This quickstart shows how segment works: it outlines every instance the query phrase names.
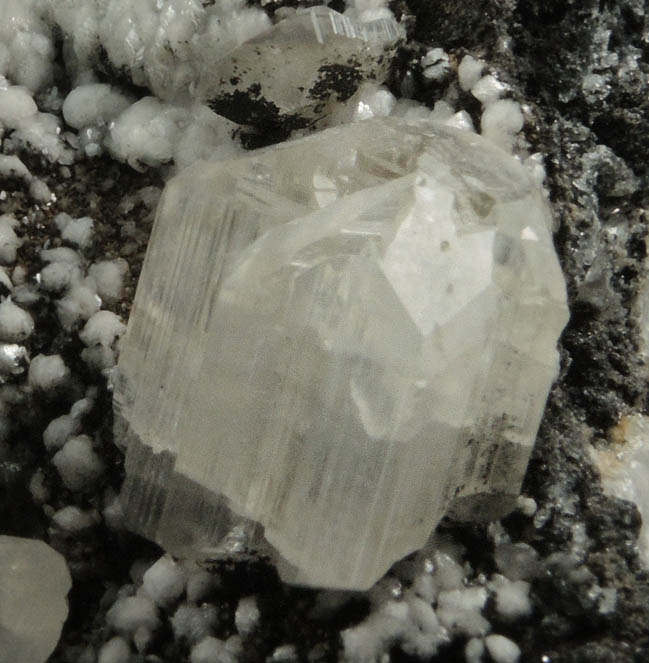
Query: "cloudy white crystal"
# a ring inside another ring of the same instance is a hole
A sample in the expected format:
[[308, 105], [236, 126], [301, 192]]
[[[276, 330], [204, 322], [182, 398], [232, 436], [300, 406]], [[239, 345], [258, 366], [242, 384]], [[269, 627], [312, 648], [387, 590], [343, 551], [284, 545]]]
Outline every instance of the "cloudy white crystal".
[[236, 659], [226, 648], [226, 643], [222, 640], [216, 638], [212, 636], [207, 636], [192, 648], [190, 655], [190, 663], [234, 663]]
[[110, 311], [104, 310], [100, 310], [90, 318], [79, 335], [80, 338], [86, 346], [100, 345], [110, 347], [117, 337], [121, 336], [125, 332], [126, 328], [117, 315]]
[[123, 638], [119, 636], [115, 636], [105, 643], [101, 648], [97, 659], [98, 663], [128, 663], [131, 659], [131, 650], [127, 641]]
[[71, 586], [71, 578], [63, 556], [42, 541], [6, 536], [0, 537], [0, 662], [44, 663], [56, 645], [68, 611], [66, 596]]
[[4, 0], [0, 5], [0, 73], [5, 74], [15, 83], [24, 86], [33, 92], [50, 83], [53, 77], [53, 64], [55, 60], [54, 42], [51, 28], [43, 18], [43, 3], [38, 0]]
[[138, 595], [136, 596], [120, 597], [107, 612], [106, 617], [107, 623], [120, 633], [131, 634], [135, 633], [138, 629], [143, 628], [152, 631], [158, 627], [159, 623], [158, 611], [153, 601], [145, 595]]
[[52, 518], [53, 524], [68, 532], [76, 533], [94, 526], [99, 520], [96, 512], [83, 511], [74, 505], [68, 505], [55, 512]]
[[70, 377], [70, 371], [59, 354], [47, 355], [40, 354], [33, 358], [29, 368], [28, 380], [31, 387], [45, 391], [56, 389], [64, 385]]
[[172, 159], [175, 140], [185, 113], [183, 109], [163, 103], [153, 97], [144, 97], [131, 106], [117, 118], [111, 127], [107, 143], [114, 156], [129, 163], [133, 168], [142, 169], [141, 165], [158, 166]]
[[216, 606], [212, 603], [204, 603], [199, 606], [189, 603], [182, 603], [176, 611], [171, 619], [171, 624], [176, 637], [186, 639], [191, 645], [199, 642], [212, 633], [217, 622], [217, 611]]
[[[331, 99], [337, 102], [348, 100], [364, 80], [370, 79], [382, 82], [387, 75], [392, 55], [405, 33], [389, 11], [363, 14], [367, 21], [353, 15], [343, 15], [323, 5], [299, 11], [232, 51], [229, 55], [206, 68], [197, 87], [197, 96], [205, 101], [217, 112], [236, 121], [272, 124], [280, 118], [294, 126], [306, 127], [311, 120], [327, 114], [327, 102]], [[248, 119], [237, 119], [247, 107]]]
[[92, 447], [92, 440], [87, 435], [79, 435], [68, 440], [61, 449], [54, 456], [52, 461], [67, 488], [75, 492], [81, 492], [93, 489], [96, 481], [104, 473], [104, 463]]
[[521, 653], [520, 649], [516, 643], [502, 635], [496, 634], [492, 634], [485, 638], [486, 647], [491, 657], [495, 663], [518, 663]]
[[177, 600], [185, 589], [185, 576], [182, 569], [169, 555], [160, 558], [143, 574], [143, 591], [158, 605], [162, 607], [166, 606]]
[[34, 329], [34, 321], [31, 315], [22, 308], [13, 303], [10, 297], [6, 297], [0, 304], [0, 340], [9, 343], [23, 342], [30, 337]]
[[17, 250], [22, 244], [22, 240], [18, 238], [14, 230], [18, 225], [17, 220], [7, 214], [0, 216], [0, 263], [7, 265], [11, 264], [16, 260]]
[[78, 129], [93, 125], [101, 125], [113, 119], [129, 107], [134, 100], [117, 88], [104, 84], [94, 84], [80, 85], [70, 92], [63, 103], [62, 110], [65, 121], [71, 126]]
[[22, 120], [37, 113], [37, 107], [30, 92], [25, 88], [21, 86], [11, 86], [7, 87], [0, 87], [0, 121], [5, 127], [13, 129], [17, 127]]
[[163, 196], [122, 349], [116, 384], [117, 438], [128, 447], [123, 498], [128, 524], [176, 554], [210, 557], [237, 524], [247, 541], [273, 546], [283, 578], [298, 583], [356, 589], [369, 587], [394, 561], [421, 547], [445, 512], [460, 518], [494, 518], [514, 507], [549, 389], [557, 370], [556, 340], [567, 318], [564, 284], [552, 243], [546, 197], [518, 161], [474, 134], [423, 121], [408, 123], [388, 117], [328, 130], [221, 164], [197, 164], [169, 183]]

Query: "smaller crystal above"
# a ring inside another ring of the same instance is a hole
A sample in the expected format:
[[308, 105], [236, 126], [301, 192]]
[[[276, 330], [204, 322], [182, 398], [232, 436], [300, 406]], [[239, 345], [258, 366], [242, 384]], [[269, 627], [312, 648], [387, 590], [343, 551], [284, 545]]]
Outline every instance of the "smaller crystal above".
[[2, 535], [0, 539], [0, 663], [44, 663], [55, 648], [68, 613], [67, 594], [71, 586], [71, 578], [64, 557], [42, 541]]
[[568, 318], [565, 284], [552, 243], [550, 210], [544, 193], [517, 159], [475, 134], [424, 121], [409, 122], [389, 117], [333, 128], [222, 163], [196, 164], [169, 181], [162, 196], [115, 377], [116, 438], [126, 449], [126, 476], [122, 496], [128, 526], [178, 555], [204, 559], [253, 548], [272, 555], [283, 578], [293, 584], [366, 590], [396, 561], [423, 546], [441, 518], [489, 519], [503, 516], [515, 503], [558, 363], [557, 340]]
[[387, 75], [392, 58], [406, 33], [394, 18], [381, 18], [366, 22], [353, 20], [325, 6], [302, 10], [283, 20], [267, 31], [249, 40], [215, 63], [210, 63], [201, 74], [197, 96], [206, 100], [215, 112], [239, 123], [265, 128], [283, 126], [288, 130], [309, 126], [326, 113], [328, 101], [340, 102], [349, 99], [364, 80], [383, 81]]

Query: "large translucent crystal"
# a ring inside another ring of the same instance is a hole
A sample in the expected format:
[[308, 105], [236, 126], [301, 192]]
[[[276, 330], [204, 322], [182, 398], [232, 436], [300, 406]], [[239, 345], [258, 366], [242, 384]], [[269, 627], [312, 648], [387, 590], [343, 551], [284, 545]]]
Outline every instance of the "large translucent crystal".
[[58, 642], [63, 624], [68, 615], [67, 594], [71, 586], [71, 578], [64, 557], [42, 541], [2, 535], [0, 539], [0, 663], [44, 663]]
[[552, 243], [549, 211], [543, 193], [516, 159], [476, 135], [428, 123], [381, 119], [330, 129], [307, 138], [281, 144], [226, 163], [195, 165], [171, 180], [164, 191], [122, 349], [116, 381], [117, 434], [127, 448], [124, 506], [131, 527], [180, 555], [211, 557], [227, 544], [267, 542], [286, 581], [355, 590], [369, 587], [397, 559], [421, 547], [442, 516], [486, 518], [502, 515], [517, 496], [557, 364], [556, 341], [567, 319], [564, 283]]
[[283, 125], [292, 128], [309, 126], [326, 112], [328, 99], [343, 101], [351, 97], [362, 82], [368, 79], [383, 81], [388, 73], [390, 62], [405, 31], [392, 17], [363, 22], [351, 19], [325, 6], [319, 6], [300, 11], [230, 52], [228, 56], [208, 65], [202, 73], [197, 93], [218, 113], [240, 123], [262, 126]]

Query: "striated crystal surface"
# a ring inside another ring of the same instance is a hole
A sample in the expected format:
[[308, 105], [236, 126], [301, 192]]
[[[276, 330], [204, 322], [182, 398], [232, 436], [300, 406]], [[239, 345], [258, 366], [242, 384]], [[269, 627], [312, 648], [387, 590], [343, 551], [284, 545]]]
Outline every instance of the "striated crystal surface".
[[557, 364], [556, 341], [567, 319], [564, 282], [552, 244], [549, 209], [543, 194], [517, 160], [476, 135], [425, 122], [378, 119], [332, 129], [223, 163], [194, 165], [169, 182], [162, 197], [122, 350], [115, 383], [116, 433], [127, 451], [123, 501], [129, 526], [179, 555], [208, 558], [224, 551], [267, 546], [287, 582], [352, 589], [368, 588], [396, 560], [421, 547], [446, 512], [462, 519], [503, 516], [517, 496]]
[[0, 539], [0, 663], [43, 663], [55, 648], [68, 612], [66, 596], [71, 586], [71, 578], [63, 556], [42, 541], [2, 535]]
[[391, 59], [405, 33], [394, 18], [381, 18], [366, 22], [353, 20], [325, 6], [304, 9], [281, 21], [269, 30], [246, 42], [202, 72], [198, 92], [199, 97], [207, 100], [212, 109], [236, 122], [263, 126], [283, 124], [291, 128], [308, 126], [325, 113], [328, 99], [343, 101], [351, 97], [362, 82], [368, 79], [383, 81], [388, 72]]

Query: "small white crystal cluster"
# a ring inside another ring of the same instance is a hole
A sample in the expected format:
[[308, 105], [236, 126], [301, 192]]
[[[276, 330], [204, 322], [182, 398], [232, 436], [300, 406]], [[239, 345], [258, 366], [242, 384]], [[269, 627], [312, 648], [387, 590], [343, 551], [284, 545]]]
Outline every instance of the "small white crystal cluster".
[[[216, 3], [206, 10], [200, 2], [189, 0], [170, 0], [163, 4], [123, 1], [96, 3], [81, 1], [9, 0], [0, 6], [0, 129], [10, 136], [4, 150], [27, 148], [61, 164], [70, 164], [81, 157], [98, 157], [107, 147], [116, 157], [136, 167], [157, 166], [173, 159], [181, 166], [197, 158], [212, 156], [219, 158], [237, 149], [231, 137], [233, 126], [204, 107], [188, 102], [187, 88], [197, 71], [211, 60], [271, 25], [264, 11], [245, 7], [245, 2]], [[92, 71], [103, 51], [116, 69], [125, 67], [136, 84], [148, 86], [155, 94], [174, 103], [165, 104], [155, 97], [136, 98], [119, 87], [99, 83]], [[54, 77], [54, 29], [62, 29], [66, 37], [64, 51], [67, 73], [71, 75], [74, 87], [64, 100], [52, 85]], [[17, 156], [0, 158], [0, 172], [23, 178], [33, 187], [33, 195], [44, 202], [50, 195], [42, 183], [32, 182], [31, 174]]]
[[90, 2], [82, 0], [6, 0], [0, 9], [0, 73], [35, 92], [51, 84], [54, 78], [54, 27], [62, 30], [65, 37], [64, 54], [66, 70], [74, 85], [89, 83], [94, 79], [92, 72], [103, 53], [115, 70], [126, 69], [136, 85], [148, 87], [159, 97], [168, 99], [187, 92], [189, 85], [197, 79], [203, 69], [241, 43], [269, 27], [271, 22], [262, 10], [247, 7], [245, 0], [228, 0], [206, 5], [198, 0], [165, 0], [161, 2], [130, 0], [113, 0], [109, 2]]
[[[601, 588], [585, 564], [584, 532], [576, 530], [567, 550], [542, 558], [532, 546], [511, 539], [499, 522], [489, 525], [485, 545], [493, 548], [494, 572], [488, 576], [476, 572], [466, 560], [464, 547], [447, 535], [434, 537], [418, 555], [400, 563], [365, 595], [371, 604], [367, 618], [341, 632], [339, 660], [345, 663], [382, 663], [394, 645], [421, 661], [444, 656], [447, 644], [462, 642], [465, 663], [524, 663], [519, 646], [509, 634], [519, 620], [534, 619], [535, 608], [530, 591], [532, 582], [551, 573], [564, 579], [566, 583], [584, 584], [602, 616], [614, 611], [617, 597], [615, 588]], [[242, 593], [228, 620], [230, 626], [223, 631], [223, 622], [217, 615], [222, 577], [189, 562], [178, 562], [167, 554], [154, 561], [140, 558], [132, 564], [128, 584], [108, 587], [102, 601], [109, 609], [101, 646], [86, 648], [87, 659], [102, 663], [124, 663], [136, 652], [144, 656], [150, 644], [163, 629], [171, 629], [177, 639], [187, 642], [190, 663], [234, 663], [259, 645], [256, 638], [272, 616], [262, 611], [260, 595]], [[354, 595], [322, 589], [314, 595], [308, 619], [326, 624]], [[532, 498], [519, 497], [517, 510], [531, 528], [544, 526], [545, 518]], [[290, 637], [276, 648], [268, 660], [273, 663], [293, 663], [300, 660], [296, 646]], [[284, 609], [293, 610], [301, 599], [287, 595]], [[316, 644], [307, 656], [316, 658], [320, 645]]]
[[[93, 158], [108, 150], [112, 155], [137, 169], [173, 161], [181, 167], [198, 159], [223, 159], [239, 149], [232, 137], [236, 125], [210, 111], [196, 95], [200, 79], [214, 77], [214, 63], [241, 44], [272, 27], [264, 10], [248, 7], [244, 0], [231, 0], [206, 5], [198, 0], [167, 0], [158, 3], [117, 0], [107, 3], [94, 3], [83, 0], [8, 0], [0, 10], [0, 128], [9, 133], [12, 149], [27, 148], [67, 165], [82, 156]], [[125, 71], [133, 84], [145, 87], [155, 95], [138, 99], [121, 87], [98, 82], [94, 71], [108, 62], [113, 71]], [[74, 86], [64, 100], [54, 86], [54, 34], [63, 31], [66, 71]], [[369, 21], [394, 20], [383, 2], [352, 2], [344, 20]], [[19, 160], [0, 159], [0, 171], [10, 172], [31, 182], [31, 174]], [[34, 193], [42, 198], [50, 195], [42, 184], [33, 183]]]
[[[116, 362], [115, 343], [126, 329], [117, 314], [101, 309], [103, 302], [112, 303], [121, 298], [123, 281], [129, 266], [122, 258], [102, 259], [92, 262], [86, 259], [84, 252], [94, 244], [93, 218], [87, 217], [74, 219], [63, 212], [54, 217], [64, 246], [40, 250], [40, 257], [44, 266], [33, 281], [25, 281], [20, 267], [16, 267], [12, 274], [13, 282], [8, 280], [10, 295], [0, 305], [0, 339], [6, 343], [26, 342], [33, 330], [34, 324], [29, 313], [19, 306], [28, 306], [44, 297], [53, 297], [59, 322], [63, 328], [69, 331], [80, 327], [79, 336], [85, 346], [81, 357], [90, 365], [99, 370], [109, 370]], [[59, 356], [34, 358], [29, 369], [29, 382], [37, 389], [46, 390], [60, 387], [68, 381], [68, 372]], [[15, 228], [18, 221], [6, 216]], [[12, 262], [16, 259], [12, 253]]]
[[[0, 281], [4, 291], [0, 304], [0, 456], [4, 455], [12, 426], [12, 407], [30, 399], [48, 402], [62, 400], [70, 402], [69, 412], [52, 419], [43, 432], [44, 463], [51, 465], [52, 476], [41, 468], [36, 470], [29, 481], [29, 489], [35, 504], [39, 505], [49, 520], [51, 535], [78, 536], [102, 522], [100, 512], [103, 501], [104, 520], [112, 525], [119, 524], [120, 512], [113, 492], [109, 489], [94, 507], [80, 504], [86, 496], [101, 490], [106, 464], [98, 441], [91, 431], [83, 429], [82, 420], [96, 404], [97, 387], [86, 388], [63, 356], [56, 352], [31, 353], [29, 349], [39, 330], [34, 311], [49, 303], [53, 315], [50, 332], [71, 335], [81, 341], [80, 359], [85, 363], [90, 374], [107, 375], [115, 364], [118, 338], [125, 332], [125, 326], [117, 314], [101, 307], [115, 304], [123, 295], [123, 284], [128, 268], [124, 259], [109, 256], [88, 258], [102, 255], [96, 250], [94, 222], [90, 217], [73, 218], [63, 212], [55, 217], [53, 224], [62, 245], [43, 248], [35, 253], [42, 266], [39, 271], [28, 276], [21, 255], [25, 243], [22, 236], [31, 229], [29, 219], [8, 215], [0, 216]], [[52, 493], [52, 486], [58, 479], [66, 490], [70, 503], [58, 499]], [[45, 205], [45, 210], [56, 201], [50, 200]]]
[[[71, 164], [75, 159], [96, 157], [106, 152], [138, 169], [172, 162], [181, 167], [199, 159], [219, 160], [233, 156], [241, 149], [232, 137], [237, 125], [213, 112], [192, 93], [203, 71], [214, 77], [212, 62], [272, 25], [263, 10], [246, 7], [242, 0], [231, 0], [205, 6], [197, 0], [169, 0], [159, 3], [141, 3], [124, 0], [97, 4], [79, 0], [8, 0], [0, 10], [4, 30], [0, 31], [0, 124], [9, 137], [6, 146], [13, 150], [27, 148], [60, 163]], [[519, 104], [502, 97], [509, 91], [493, 74], [481, 75], [485, 64], [467, 55], [459, 66], [459, 88], [472, 92], [483, 104], [482, 134], [508, 150], [515, 145], [524, 157], [526, 148], [517, 135], [524, 122]], [[406, 101], [399, 104], [388, 91], [375, 84], [367, 84], [351, 101], [328, 109], [324, 126], [376, 116], [426, 113], [421, 106]], [[146, 86], [156, 95], [138, 99], [121, 87], [98, 82], [94, 73], [103, 52], [116, 70], [125, 69], [136, 84]], [[65, 36], [66, 71], [72, 75], [73, 88], [64, 99], [53, 85], [54, 29], [61, 29]], [[382, 0], [350, 0], [344, 19], [368, 23], [392, 20], [392, 15]], [[35, 180], [17, 156], [0, 158], [0, 171], [25, 179], [37, 200], [46, 201], [51, 195], [44, 183]], [[435, 116], [461, 128], [473, 128], [467, 112], [454, 112], [457, 84], [436, 104]], [[425, 77], [448, 76], [450, 68], [447, 54], [435, 48], [423, 60]], [[543, 174], [537, 155], [529, 163]], [[291, 10], [278, 15], [291, 16]]]
[[136, 560], [131, 568], [132, 584], [109, 588], [104, 599], [112, 604], [107, 613], [107, 624], [113, 635], [98, 650], [98, 663], [120, 663], [130, 659], [132, 647], [143, 654], [165, 621], [169, 623], [177, 639], [186, 641], [190, 647], [190, 663], [235, 663], [242, 650], [242, 638], [249, 636], [255, 629], [260, 614], [253, 597], [241, 599], [235, 615], [236, 633], [225, 639], [215, 638], [215, 631], [219, 624], [219, 617], [215, 604], [211, 602], [219, 583], [218, 576], [189, 563], [181, 564], [166, 555], [152, 563], [146, 560]]
[[[550, 574], [561, 578], [568, 584], [585, 586], [600, 614], [605, 615], [614, 611], [617, 599], [616, 588], [601, 587], [585, 563], [587, 555], [585, 532], [578, 525], [567, 548], [543, 558], [527, 543], [513, 541], [499, 522], [492, 522], [488, 528], [488, 536], [494, 547], [493, 561], [497, 570], [488, 577], [484, 574], [477, 574], [466, 560], [461, 546], [451, 539], [436, 536], [414, 559], [396, 565], [391, 574], [378, 583], [369, 593], [372, 605], [370, 615], [361, 623], [343, 632], [343, 660], [349, 663], [380, 662], [395, 644], [415, 657], [427, 660], [436, 655], [444, 658], [444, 645], [458, 639], [464, 640], [464, 660], [468, 663], [516, 663], [524, 660], [518, 645], [493, 625], [497, 622], [505, 633], [518, 619], [533, 618], [535, 608], [530, 595], [531, 582]], [[536, 528], [543, 527], [548, 515], [537, 510], [534, 500], [520, 496], [517, 509]], [[556, 510], [575, 508], [557, 496]]]
[[[17, 262], [25, 220], [21, 221], [10, 215], [0, 216], [0, 279], [6, 294], [0, 298], [0, 383], [4, 389], [0, 418], [0, 442], [6, 441], [10, 427], [10, 406], [20, 397], [13, 383], [23, 375], [25, 379], [25, 393], [47, 398], [78, 391], [80, 387], [61, 355], [39, 353], [31, 356], [28, 348], [37, 326], [31, 311], [35, 304], [44, 300], [51, 300], [61, 327], [68, 332], [75, 330], [83, 344], [82, 358], [94, 372], [110, 371], [116, 362], [116, 340], [125, 332], [125, 326], [116, 314], [101, 309], [103, 301], [114, 302], [121, 296], [122, 281], [128, 265], [121, 259], [87, 260], [83, 252], [93, 241], [91, 218], [74, 219], [61, 213], [56, 220], [63, 241], [67, 246], [43, 249], [39, 253], [44, 266], [34, 279], [28, 279], [23, 266]], [[88, 437], [83, 442], [72, 437], [80, 432], [78, 421], [84, 407], [81, 399], [65, 424], [53, 422], [51, 431], [44, 436], [45, 445], [53, 455], [52, 461], [67, 486], [73, 490], [89, 487], [101, 472], [102, 465], [93, 450]], [[45, 501], [37, 479], [34, 484], [34, 493]]]
[[[408, 654], [424, 660], [436, 655], [442, 647], [457, 638], [466, 639], [465, 657], [466, 663], [480, 663], [488, 652], [495, 663], [517, 663], [520, 659], [520, 648], [510, 639], [492, 631], [492, 626], [483, 614], [489, 600], [493, 601], [499, 619], [507, 623], [532, 615], [532, 607], [529, 597], [530, 582], [538, 573], [538, 556], [532, 548], [522, 546], [516, 562], [506, 557], [507, 566], [498, 565], [500, 573], [494, 573], [489, 579], [482, 577], [476, 579], [469, 564], [462, 562], [462, 550], [450, 540], [440, 540], [426, 554], [422, 553], [413, 561], [398, 565], [393, 574], [375, 585], [369, 593], [372, 607], [369, 617], [358, 625], [343, 631], [343, 660], [350, 663], [363, 663], [380, 660], [384, 652], [397, 643]], [[501, 544], [496, 549], [498, 562], [498, 550], [512, 544]]]
[[[529, 597], [530, 582], [542, 572], [542, 564], [535, 550], [527, 545], [511, 543], [496, 527], [494, 536], [498, 571], [489, 578], [475, 575], [469, 564], [462, 561], [463, 549], [450, 538], [437, 539], [413, 560], [399, 564], [391, 575], [375, 585], [368, 595], [372, 610], [364, 621], [342, 632], [341, 660], [350, 663], [369, 663], [381, 661], [387, 650], [398, 643], [407, 654], [426, 659], [442, 651], [443, 647], [458, 638], [465, 640], [465, 659], [467, 663], [479, 663], [485, 660], [486, 651], [496, 663], [518, 663], [521, 653], [516, 643], [494, 630], [485, 615], [488, 602], [492, 600], [498, 620], [506, 624], [531, 615], [533, 609]], [[131, 583], [118, 588], [110, 587], [104, 599], [111, 604], [107, 616], [108, 632], [106, 641], [98, 650], [98, 663], [127, 660], [133, 648], [143, 653], [156, 633], [168, 622], [177, 638], [186, 640], [190, 648], [190, 663], [234, 663], [246, 649], [265, 618], [261, 613], [256, 595], [243, 596], [238, 602], [234, 615], [235, 633], [223, 639], [214, 635], [220, 624], [211, 598], [218, 595], [219, 576], [187, 562], [179, 563], [166, 554], [155, 562], [137, 560], [131, 568]], [[324, 620], [348, 600], [348, 596], [328, 591], [318, 593], [312, 612], [314, 620]], [[274, 651], [271, 661], [297, 661], [295, 646], [287, 641]]]

